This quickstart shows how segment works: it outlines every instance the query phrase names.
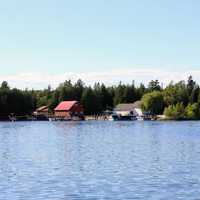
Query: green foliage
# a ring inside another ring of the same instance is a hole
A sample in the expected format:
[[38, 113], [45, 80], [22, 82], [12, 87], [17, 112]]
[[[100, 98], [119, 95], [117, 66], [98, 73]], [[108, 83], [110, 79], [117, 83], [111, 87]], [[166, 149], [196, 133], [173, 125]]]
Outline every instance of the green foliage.
[[161, 87], [158, 80], [151, 80], [147, 88], [142, 84], [136, 87], [133, 80], [132, 84], [122, 84], [121, 82], [117, 85], [108, 87], [100, 83], [95, 83], [94, 86], [89, 87], [85, 85], [83, 81], [79, 79], [78, 81], [73, 84], [71, 80], [67, 80], [59, 85], [56, 89], [52, 89], [51, 86], [43, 90], [25, 90], [11, 89], [6, 81], [3, 81], [0, 87], [0, 116], [7, 116], [12, 113], [19, 115], [29, 114], [38, 107], [46, 105], [49, 106], [52, 111], [61, 101], [68, 100], [74, 100], [79, 101], [84, 105], [85, 114], [99, 114], [106, 110], [110, 110], [119, 103], [131, 103], [142, 99], [142, 109], [146, 112], [153, 114], [163, 114], [164, 107], [166, 107], [164, 114], [165, 114], [172, 119], [199, 119], [200, 117], [199, 111], [200, 99], [200, 91], [199, 86], [193, 79], [191, 75], [187, 81], [180, 81], [176, 83], [171, 82], [165, 89]]
[[120, 81], [120, 84], [115, 88], [114, 97], [114, 105], [116, 105], [120, 103], [124, 102], [124, 95], [125, 85], [122, 85]]
[[10, 89], [7, 84], [5, 86], [3, 83], [0, 89], [0, 117], [9, 115], [12, 113], [19, 115], [29, 114], [35, 109], [36, 105], [36, 99], [32, 91], [26, 91], [28, 90], [23, 91], [16, 89]]
[[193, 103], [195, 104], [188, 104], [188, 105], [185, 110], [185, 114], [187, 119], [191, 119], [196, 120], [200, 118], [200, 108], [198, 103]]
[[189, 98], [189, 102], [192, 103], [198, 102], [198, 100], [200, 92], [199, 86], [196, 85], [193, 89], [191, 93]]
[[95, 95], [95, 94], [91, 87], [87, 88], [86, 88], [83, 93], [82, 95], [81, 102], [85, 110], [85, 114], [91, 115], [96, 114], [99, 112], [98, 108], [95, 106], [99, 106], [97, 102], [98, 101], [98, 97], [96, 96]]
[[142, 108], [144, 112], [149, 112], [151, 114], [162, 114], [164, 107], [164, 101], [162, 93], [158, 91], [153, 91], [153, 92], [145, 94], [142, 99]]
[[138, 95], [136, 95], [138, 100], [140, 100], [142, 97], [147, 91], [147, 90], [144, 85], [144, 84], [141, 83], [139, 87], [136, 89], [136, 94]]
[[190, 77], [189, 75], [187, 83], [187, 88], [189, 96], [190, 96], [193, 90], [194, 89], [196, 84], [191, 75]]
[[131, 85], [125, 85], [120, 82], [120, 84], [116, 87], [115, 88], [114, 101], [114, 105], [116, 105], [120, 103], [132, 103], [138, 100], [140, 100], [144, 93], [146, 89], [144, 86], [144, 85], [141, 84], [139, 88], [136, 88], [133, 81]]
[[172, 119], [179, 120], [185, 119], [185, 109], [183, 103], [178, 103], [175, 105], [170, 105], [169, 107], [165, 108], [164, 112], [164, 116], [165, 114], [168, 118]]
[[175, 84], [171, 83], [167, 86], [163, 92], [164, 100], [167, 107], [165, 110], [164, 114], [168, 117], [172, 119], [199, 119], [199, 112], [200, 94], [200, 90], [198, 85], [193, 80], [192, 76], [189, 76], [187, 83], [187, 84], [183, 81], [181, 81]]
[[3, 81], [1, 85], [1, 89], [9, 89], [9, 86], [7, 82], [5, 81]]
[[100, 91], [101, 97], [101, 102], [103, 111], [104, 110], [108, 109], [112, 109], [113, 107], [113, 96], [112, 89], [110, 88], [105, 88], [107, 87], [103, 84], [102, 83]]
[[174, 105], [180, 102], [183, 102], [184, 105], [187, 105], [189, 100], [188, 91], [187, 92], [187, 87], [184, 81], [181, 81], [175, 84], [171, 83], [164, 89], [163, 94], [164, 99], [165, 103], [166, 106], [173, 105]]
[[149, 92], [156, 91], [161, 91], [161, 87], [159, 81], [157, 80], [153, 81], [155, 80], [151, 80], [148, 85], [148, 90]]

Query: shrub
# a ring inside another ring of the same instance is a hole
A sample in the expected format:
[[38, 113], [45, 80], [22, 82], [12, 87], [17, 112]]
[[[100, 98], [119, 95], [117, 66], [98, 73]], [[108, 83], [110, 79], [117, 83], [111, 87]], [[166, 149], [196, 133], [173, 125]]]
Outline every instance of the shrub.
[[165, 115], [171, 119], [179, 120], [184, 119], [185, 119], [185, 109], [183, 103], [178, 103], [175, 105], [170, 105], [169, 107], [165, 108], [164, 112], [164, 116]]
[[195, 120], [200, 118], [200, 112], [199, 105], [196, 103], [192, 104], [188, 104], [188, 105], [185, 110], [186, 117], [187, 119], [191, 119]]

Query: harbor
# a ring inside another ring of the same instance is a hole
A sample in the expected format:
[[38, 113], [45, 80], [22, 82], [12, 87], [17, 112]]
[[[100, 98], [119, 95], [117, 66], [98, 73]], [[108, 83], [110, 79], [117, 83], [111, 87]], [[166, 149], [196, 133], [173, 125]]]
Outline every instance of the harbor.
[[55, 109], [54, 107], [53, 111], [51, 111], [48, 106], [43, 106], [36, 109], [31, 116], [15, 116], [14, 113], [13, 113], [7, 117], [11, 121], [76, 121], [101, 120], [106, 121], [104, 120], [115, 121], [132, 121], [139, 120], [137, 121], [155, 120], [158, 118], [157, 117], [146, 112], [146, 113], [142, 111], [141, 106], [141, 102], [137, 101], [133, 103], [122, 104], [118, 104], [113, 110], [102, 111], [104, 112], [94, 115], [84, 115], [84, 108], [80, 103], [80, 102], [73, 100], [75, 101], [64, 101], [59, 103]]

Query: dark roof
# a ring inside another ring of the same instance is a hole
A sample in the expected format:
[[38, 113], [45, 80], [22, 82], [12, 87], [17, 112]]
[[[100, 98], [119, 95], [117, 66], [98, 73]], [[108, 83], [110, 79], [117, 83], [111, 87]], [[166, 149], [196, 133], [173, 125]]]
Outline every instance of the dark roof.
[[136, 108], [140, 108], [141, 106], [141, 101], [137, 101], [133, 103], [126, 103], [118, 104], [115, 109], [115, 111], [131, 111]]
[[76, 101], [64, 101], [62, 102], [53, 110], [58, 111], [68, 111], [78, 102]]

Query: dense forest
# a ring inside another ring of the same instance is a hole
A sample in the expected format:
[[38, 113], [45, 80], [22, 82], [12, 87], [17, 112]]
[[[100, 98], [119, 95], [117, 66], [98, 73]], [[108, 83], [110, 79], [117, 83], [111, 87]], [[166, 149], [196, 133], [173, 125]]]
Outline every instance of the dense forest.
[[142, 107], [143, 111], [153, 114], [165, 114], [168, 118], [175, 119], [200, 119], [200, 90], [199, 85], [195, 82], [191, 76], [190, 76], [187, 81], [180, 81], [176, 83], [171, 82], [167, 87], [162, 88], [158, 80], [151, 80], [147, 86], [143, 84], [136, 86], [133, 81], [131, 84], [124, 84], [121, 82], [115, 86], [106, 86], [105, 84], [95, 83], [93, 87], [85, 85], [85, 84], [81, 79], [72, 84], [72, 81], [68, 80], [61, 84], [55, 89], [51, 89], [51, 86], [43, 90], [21, 90], [14, 88], [10, 88], [6, 81], [2, 82], [0, 89], [0, 118], [11, 114], [20, 115], [30, 115], [36, 108], [44, 105], [48, 105], [52, 111], [58, 104], [58, 103], [64, 100], [75, 100], [79, 101], [83, 104], [86, 115], [95, 114], [99, 114], [106, 110], [112, 110], [114, 106], [120, 103], [131, 103], [138, 100], [142, 100]]

